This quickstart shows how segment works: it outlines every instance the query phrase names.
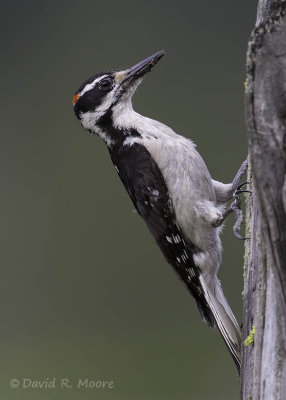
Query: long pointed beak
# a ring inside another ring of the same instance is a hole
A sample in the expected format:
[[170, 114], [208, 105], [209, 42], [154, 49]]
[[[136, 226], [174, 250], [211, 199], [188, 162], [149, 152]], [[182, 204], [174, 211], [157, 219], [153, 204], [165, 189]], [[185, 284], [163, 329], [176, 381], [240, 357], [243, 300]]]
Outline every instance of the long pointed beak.
[[141, 77], [151, 70], [154, 65], [164, 56], [165, 52], [163, 50], [156, 53], [141, 61], [127, 70], [126, 73], [124, 81], [127, 80], [131, 78], [136, 78], [134, 79]]

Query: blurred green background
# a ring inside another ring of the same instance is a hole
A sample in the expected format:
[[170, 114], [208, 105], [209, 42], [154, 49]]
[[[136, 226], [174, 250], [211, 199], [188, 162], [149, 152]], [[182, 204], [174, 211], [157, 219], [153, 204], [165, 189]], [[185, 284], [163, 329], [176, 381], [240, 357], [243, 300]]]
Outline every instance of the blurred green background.
[[[6, 400], [32, 399], [188, 400], [237, 399], [239, 391], [237, 372], [218, 333], [209, 329], [201, 320], [194, 302], [163, 258], [143, 222], [132, 212], [133, 207], [110, 161], [104, 143], [84, 131], [74, 116], [71, 102], [75, 90], [91, 73], [111, 68], [125, 68], [158, 50], [165, 49], [167, 54], [140, 87], [134, 99], [137, 112], [167, 123], [177, 132], [193, 139], [215, 179], [230, 182], [246, 154], [246, 138], [243, 107], [245, 71], [245, 56], [248, 37], [255, 21], [256, 0], [235, 1], [223, 0], [203, 2], [180, 0], [103, 2], [99, 1], [21, 1], [1, 2], [1, 111], [1, 283], [0, 397]], [[243, 243], [233, 238], [231, 216], [223, 233], [224, 254], [220, 274], [225, 292], [240, 322], [241, 318]], [[99, 390], [82, 388], [60, 389], [61, 378], [69, 378], [75, 387], [79, 378], [114, 381], [114, 389]], [[55, 389], [25, 389], [21, 387], [23, 377], [35, 380], [57, 379]], [[13, 377], [21, 381], [17, 389], [10, 388], [9, 382]]]

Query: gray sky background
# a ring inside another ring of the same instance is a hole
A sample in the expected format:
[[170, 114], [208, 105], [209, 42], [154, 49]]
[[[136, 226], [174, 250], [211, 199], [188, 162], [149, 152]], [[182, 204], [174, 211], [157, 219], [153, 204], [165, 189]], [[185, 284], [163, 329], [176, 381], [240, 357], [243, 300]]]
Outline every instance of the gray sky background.
[[[137, 112], [166, 123], [177, 132], [194, 140], [215, 179], [230, 182], [246, 155], [247, 143], [243, 111], [246, 48], [249, 35], [255, 21], [256, 1], [140, 1], [34, 1], [29, 0], [0, 3], [2, 113], [0, 142], [1, 212], [1, 264], [0, 397], [9, 400], [75, 399], [132, 400], [226, 400], [238, 398], [239, 382], [235, 368], [218, 333], [210, 330], [201, 320], [194, 302], [165, 261], [143, 223], [132, 211], [133, 207], [111, 163], [105, 145], [96, 137], [90, 136], [83, 130], [73, 114], [72, 99], [75, 89], [92, 73], [111, 68], [124, 68], [161, 49], [166, 50], [166, 56], [146, 78], [133, 99]], [[224, 253], [220, 276], [226, 294], [239, 320], [241, 315], [243, 244], [232, 236], [233, 219], [229, 218], [223, 234]], [[114, 381], [114, 388], [103, 390], [75, 388], [79, 378]], [[25, 389], [21, 387], [23, 378], [38, 380], [57, 378], [56, 389]], [[60, 389], [61, 378], [69, 378], [74, 385], [72, 389]], [[20, 386], [15, 389], [8, 387], [11, 378], [20, 380]]]

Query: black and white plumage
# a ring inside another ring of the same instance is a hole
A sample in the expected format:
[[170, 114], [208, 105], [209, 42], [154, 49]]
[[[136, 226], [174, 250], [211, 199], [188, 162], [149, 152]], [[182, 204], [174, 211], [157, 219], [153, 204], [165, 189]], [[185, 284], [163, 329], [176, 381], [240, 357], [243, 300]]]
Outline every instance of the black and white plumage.
[[84, 128], [100, 136], [106, 143], [113, 163], [121, 179], [139, 214], [143, 218], [168, 262], [171, 264], [194, 298], [202, 316], [209, 326], [217, 326], [239, 369], [241, 361], [240, 349], [241, 345], [240, 329], [223, 293], [217, 275], [221, 260], [222, 249], [219, 235], [224, 217], [225, 203], [232, 198], [241, 176], [245, 171], [247, 163], [243, 164], [232, 184], [223, 184], [212, 179], [204, 162], [192, 141], [176, 134], [172, 129], [161, 123], [140, 115], [133, 110], [131, 99], [143, 77], [163, 55], [161, 51], [126, 70], [105, 72], [95, 74], [82, 84], [75, 94], [73, 103], [75, 113]]

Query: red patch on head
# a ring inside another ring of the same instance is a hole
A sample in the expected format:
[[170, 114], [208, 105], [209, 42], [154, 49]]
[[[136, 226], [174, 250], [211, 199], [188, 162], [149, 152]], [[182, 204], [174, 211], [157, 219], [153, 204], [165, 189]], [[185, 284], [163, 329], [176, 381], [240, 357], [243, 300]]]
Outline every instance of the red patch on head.
[[75, 105], [78, 100], [80, 96], [78, 93], [74, 95], [73, 100], [73, 105]]

